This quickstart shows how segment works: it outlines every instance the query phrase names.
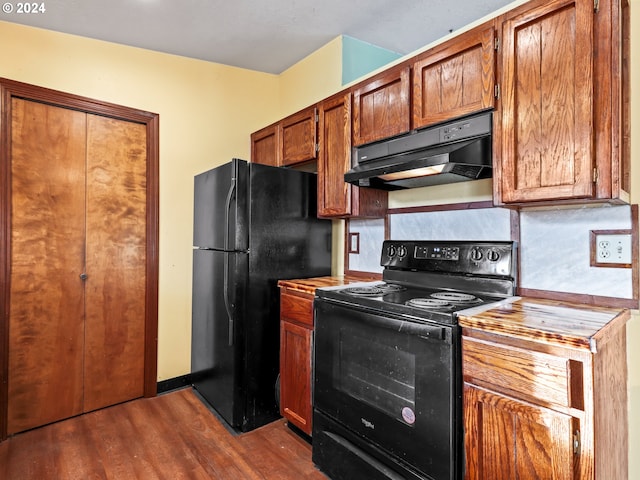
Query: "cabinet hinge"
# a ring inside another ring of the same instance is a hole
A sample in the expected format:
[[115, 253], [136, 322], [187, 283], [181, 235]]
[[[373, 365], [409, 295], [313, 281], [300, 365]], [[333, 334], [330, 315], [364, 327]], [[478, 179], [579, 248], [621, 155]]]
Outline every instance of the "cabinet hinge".
[[494, 97], [497, 99], [501, 98], [500, 97], [500, 86], [499, 84], [495, 84], [494, 89]]
[[499, 50], [500, 46], [500, 38], [496, 36], [494, 39], [494, 50]]
[[315, 123], [317, 124], [319, 121], [319, 115], [316, 111], [315, 116]]
[[599, 11], [600, 0], [594, 0], [594, 12], [596, 13], [600, 12]]
[[593, 183], [597, 183], [598, 179], [598, 172], [597, 168], [594, 167], [593, 170]]
[[580, 431], [576, 430], [573, 435], [573, 453], [576, 455], [580, 453]]
[[320, 149], [319, 144], [320, 143], [316, 143], [315, 146], [315, 150], [316, 154], [318, 153]]

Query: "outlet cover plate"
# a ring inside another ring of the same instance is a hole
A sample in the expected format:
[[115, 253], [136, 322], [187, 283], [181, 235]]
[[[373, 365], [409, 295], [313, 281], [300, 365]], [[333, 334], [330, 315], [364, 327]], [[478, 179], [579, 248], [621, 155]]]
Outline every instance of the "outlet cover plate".
[[591, 266], [600, 267], [627, 268], [631, 268], [633, 260], [633, 247], [632, 249], [633, 236], [631, 230], [613, 230], [611, 231], [591, 231]]

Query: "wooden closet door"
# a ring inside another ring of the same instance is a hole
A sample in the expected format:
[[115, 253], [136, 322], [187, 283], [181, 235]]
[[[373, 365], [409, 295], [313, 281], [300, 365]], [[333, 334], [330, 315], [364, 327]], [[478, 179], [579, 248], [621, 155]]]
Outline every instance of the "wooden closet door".
[[93, 115], [87, 115], [87, 181], [86, 326], [84, 412], [143, 396], [144, 383], [146, 261], [146, 163], [147, 153], [145, 125]]
[[85, 141], [86, 117], [85, 113], [15, 98], [12, 102], [11, 155], [11, 184], [12, 194], [11, 223], [9, 329], [7, 430], [11, 434], [82, 413], [84, 322], [84, 300], [82, 279], [85, 238]]

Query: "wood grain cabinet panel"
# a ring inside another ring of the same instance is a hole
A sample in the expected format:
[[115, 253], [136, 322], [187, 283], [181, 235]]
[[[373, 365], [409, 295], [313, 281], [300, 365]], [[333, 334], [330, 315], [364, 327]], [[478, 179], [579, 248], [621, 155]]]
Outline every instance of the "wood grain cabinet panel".
[[388, 202], [388, 195], [385, 191], [358, 187], [345, 182], [344, 175], [351, 167], [351, 93], [341, 93], [322, 102], [318, 105], [319, 154], [318, 159], [318, 217], [365, 217], [382, 218], [386, 213]]
[[421, 55], [413, 65], [413, 90], [412, 94], [413, 128], [418, 128], [494, 107], [495, 95], [495, 29], [492, 25], [483, 25], [461, 35]]
[[553, 0], [530, 2], [502, 16], [501, 31], [501, 111], [497, 123], [494, 197], [495, 203], [566, 202], [597, 200], [628, 202], [628, 148], [623, 131], [628, 120], [628, 105], [621, 100], [628, 88], [628, 77], [621, 70], [628, 41], [628, 23], [623, 22], [626, 2], [601, 0], [595, 10], [593, 0]]
[[565, 414], [517, 400], [513, 398], [466, 384], [464, 390], [466, 439], [465, 446], [467, 466], [466, 480], [497, 480], [523, 478], [530, 480], [574, 480], [574, 470], [573, 431], [580, 431], [579, 420]]
[[462, 343], [465, 354], [464, 364], [465, 374], [471, 376], [480, 384], [491, 385], [495, 388], [499, 387], [502, 391], [510, 391], [524, 399], [546, 405], [570, 406], [570, 364], [567, 359], [542, 353], [465, 338]]
[[374, 77], [367, 83], [355, 89], [353, 93], [354, 108], [353, 113], [353, 139], [355, 146], [379, 140], [410, 131], [410, 81], [409, 66], [398, 69], [391, 69]]
[[280, 139], [280, 129], [279, 124], [275, 124], [266, 127], [258, 131], [251, 134], [251, 162], [256, 163], [273, 166], [281, 166]]
[[311, 296], [287, 294], [288, 293], [282, 293], [280, 297], [280, 310], [281, 318], [290, 321], [294, 321], [308, 326], [313, 328], [313, 297]]
[[510, 202], [592, 197], [594, 191], [593, 172], [594, 163], [593, 146], [593, 3], [584, 1], [556, 0], [542, 4], [507, 19], [503, 24], [503, 58], [502, 163], [503, 201]]
[[316, 130], [317, 115], [315, 107], [311, 107], [297, 113], [285, 119], [280, 122], [281, 162], [282, 166], [288, 166], [309, 161], [316, 159], [317, 151], [317, 134]]
[[280, 413], [293, 425], [308, 435], [312, 434], [312, 393], [311, 382], [312, 378], [313, 328], [313, 295], [299, 292], [290, 293], [286, 288], [281, 288], [280, 302], [281, 306], [280, 339]]
[[626, 347], [626, 330], [624, 324], [620, 328], [608, 330], [606, 339], [601, 338], [590, 347], [575, 348], [564, 345], [562, 335], [538, 342], [464, 327], [462, 340], [464, 441], [466, 462], [466, 480], [497, 480], [516, 478], [536, 480], [608, 480], [614, 478], [626, 478], [628, 466], [628, 445]]

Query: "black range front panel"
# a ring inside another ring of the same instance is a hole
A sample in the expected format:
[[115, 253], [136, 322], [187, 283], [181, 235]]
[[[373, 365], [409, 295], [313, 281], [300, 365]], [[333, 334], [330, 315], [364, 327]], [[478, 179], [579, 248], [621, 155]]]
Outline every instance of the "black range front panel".
[[460, 468], [461, 436], [461, 385], [459, 357], [459, 335], [457, 325], [428, 321], [406, 314], [384, 313], [358, 305], [325, 298], [315, 298], [315, 353], [313, 459], [317, 466], [333, 480], [382, 479], [416, 479], [449, 480], [457, 477]]

